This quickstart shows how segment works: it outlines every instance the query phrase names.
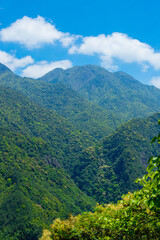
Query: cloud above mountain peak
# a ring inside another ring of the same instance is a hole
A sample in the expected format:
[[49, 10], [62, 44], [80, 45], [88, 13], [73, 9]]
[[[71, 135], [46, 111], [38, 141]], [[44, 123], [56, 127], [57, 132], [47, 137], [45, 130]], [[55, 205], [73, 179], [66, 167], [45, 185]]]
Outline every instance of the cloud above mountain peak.
[[55, 25], [51, 23], [46, 21], [43, 17], [39, 16], [36, 18], [32, 18], [25, 16], [21, 19], [17, 20], [8, 27], [7, 28], [3, 28], [0, 32], [0, 40], [4, 42], [13, 42], [18, 43], [23, 45], [29, 49], [38, 48], [46, 44], [54, 44], [57, 40], [61, 41], [67, 46], [71, 44], [74, 39], [74, 36], [72, 36], [68, 33], [64, 33], [56, 29]]
[[[64, 66], [64, 68], [71, 67], [74, 63], [72, 65], [71, 59], [74, 59], [73, 54], [77, 60], [79, 56], [86, 56], [95, 57], [100, 61], [100, 65], [105, 68], [112, 71], [117, 71], [119, 67], [119, 63], [130, 64], [136, 63], [140, 68], [142, 72], [147, 72], [150, 68], [156, 70], [160, 70], [160, 52], [156, 50], [148, 44], [131, 37], [126, 34], [118, 32], [114, 32], [109, 35], [101, 34], [94, 36], [83, 36], [61, 31], [50, 21], [41, 16], [33, 18], [25, 16], [22, 18], [17, 20], [6, 27], [0, 30], [0, 41], [5, 44], [19, 44], [20, 50], [24, 48], [27, 56], [23, 56], [18, 59], [12, 52], [8, 53], [3, 50], [0, 51], [0, 61], [14, 71], [19, 68], [24, 77], [26, 75], [33, 77], [37, 76], [34, 70], [39, 69], [38, 78], [42, 73], [45, 74], [53, 66]], [[47, 45], [56, 51], [56, 56], [52, 56], [48, 59], [37, 59], [35, 60], [32, 54], [35, 48], [38, 52]], [[65, 51], [65, 57], [59, 55], [58, 51]]]
[[77, 54], [92, 55], [90, 56], [97, 54], [100, 58], [102, 62], [100, 63], [105, 67], [109, 67], [115, 69], [117, 66], [114, 65], [114, 59], [117, 59], [122, 61], [125, 63], [137, 63], [141, 65], [146, 66], [146, 63], [150, 65], [156, 69], [156, 70], [160, 69], [160, 52], [156, 53], [153, 48], [149, 45], [138, 40], [130, 37], [126, 34], [116, 32], [106, 36], [107, 35], [101, 34], [102, 35], [94, 36], [84, 37], [81, 44], [77, 45], [73, 45], [69, 50], [70, 55], [71, 54]]

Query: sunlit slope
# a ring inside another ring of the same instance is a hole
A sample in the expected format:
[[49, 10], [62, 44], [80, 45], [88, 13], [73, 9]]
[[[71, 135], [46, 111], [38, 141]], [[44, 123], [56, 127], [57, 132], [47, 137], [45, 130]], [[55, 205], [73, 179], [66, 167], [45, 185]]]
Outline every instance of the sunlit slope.
[[148, 86], [143, 84], [136, 80], [134, 78], [123, 72], [112, 73], [101, 67], [92, 65], [88, 65], [84, 66], [79, 66], [71, 68], [66, 70], [60, 69], [56, 69], [50, 72], [41, 78], [39, 79], [51, 83], [55, 83], [60, 82], [73, 89], [86, 99], [102, 107], [106, 110], [114, 114], [118, 115], [121, 123], [132, 118], [143, 117], [148, 116], [153, 113], [160, 111], [159, 98], [160, 100], [160, 90], [152, 86]]
[[68, 88], [63, 84], [59, 83], [55, 84], [47, 83], [43, 81], [33, 80], [35, 79], [22, 78], [16, 75], [3, 65], [0, 65], [0, 85], [14, 89], [22, 93], [26, 96], [31, 100], [48, 109], [55, 110], [59, 114], [69, 120], [75, 127], [81, 131], [87, 132], [96, 139], [99, 139], [107, 135], [113, 131], [117, 127], [119, 123], [119, 118], [116, 114], [111, 111], [107, 111], [104, 109], [86, 100], [73, 90]]

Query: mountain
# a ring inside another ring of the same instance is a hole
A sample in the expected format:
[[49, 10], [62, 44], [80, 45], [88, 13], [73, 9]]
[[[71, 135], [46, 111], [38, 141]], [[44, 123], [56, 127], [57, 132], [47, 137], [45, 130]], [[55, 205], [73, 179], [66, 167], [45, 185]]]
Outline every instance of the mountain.
[[73, 161], [75, 164], [79, 154], [85, 148], [93, 144], [92, 138], [89, 135], [81, 133], [74, 128], [68, 121], [53, 111], [43, 108], [30, 101], [20, 93], [14, 90], [5, 88], [1, 86], [0, 89], [0, 114], [1, 118], [0, 121], [1, 127], [8, 127], [12, 130], [24, 135], [29, 136], [41, 138], [48, 144], [49, 144], [53, 151], [56, 158], [61, 162], [63, 161], [63, 166], [68, 166], [65, 168], [70, 169], [73, 165]]
[[144, 85], [125, 73], [121, 72], [113, 73], [108, 72], [107, 70], [97, 66], [87, 65], [88, 66], [76, 67], [66, 70], [60, 69], [56, 69], [50, 72], [43, 77], [37, 80], [19, 77], [6, 68], [6, 71], [0, 71], [0, 85], [12, 88], [21, 92], [31, 100], [46, 108], [53, 110], [70, 121], [78, 130], [88, 132], [93, 137], [98, 140], [112, 132], [122, 123], [130, 119], [135, 118], [148, 116], [156, 112], [160, 111], [159, 99], [160, 95], [160, 90], [152, 86]]
[[6, 128], [0, 128], [0, 139], [1, 143], [0, 148], [0, 239], [13, 239], [17, 240], [22, 239], [36, 239], [41, 233], [41, 229], [48, 224], [56, 217], [65, 217], [70, 213], [76, 214], [87, 210], [91, 210], [94, 205], [94, 201], [90, 199], [81, 191], [78, 188], [66, 173], [57, 159], [56, 159], [54, 154], [50, 147], [40, 138], [27, 137], [23, 135], [13, 132]]
[[141, 176], [145, 173], [148, 162], [150, 156], [159, 154], [159, 148], [158, 144], [151, 144], [151, 140], [154, 136], [158, 134], [160, 129], [157, 123], [160, 118], [160, 113], [158, 113], [144, 119], [133, 119], [119, 127], [114, 133], [110, 135], [103, 139], [101, 147], [102, 147], [103, 156], [105, 160], [106, 164], [111, 164], [115, 173], [117, 177], [121, 192], [126, 193], [126, 188], [130, 191], [134, 191], [136, 186], [134, 182], [136, 178]]
[[[150, 145], [151, 138], [159, 132], [157, 122], [160, 117], [159, 112], [153, 115], [144, 119], [135, 119], [123, 124], [113, 132], [113, 130], [120, 121], [116, 114], [112, 116], [112, 111], [97, 106], [82, 97], [72, 89], [67, 87], [60, 82], [54, 83], [50, 83], [35, 79], [22, 78], [12, 73], [9, 69], [2, 65], [0, 67], [0, 154], [0, 239], [12, 240], [37, 239], [41, 232], [42, 227], [49, 223], [56, 217], [65, 217], [71, 212], [75, 214], [92, 209], [96, 201], [102, 203], [115, 202], [124, 193], [135, 190], [134, 180], [144, 174], [149, 156], [158, 153], [158, 145]], [[126, 84], [126, 89], [134, 88], [136, 81], [128, 76], [125, 78]], [[121, 82], [120, 77], [124, 81], [125, 74], [120, 72], [113, 74], [120, 76], [112, 79], [112, 84], [116, 78]], [[57, 69], [55, 75], [57, 76], [65, 70]], [[149, 101], [155, 99], [154, 105], [157, 100], [154, 94]], [[158, 95], [159, 89], [153, 88]], [[106, 136], [98, 142], [98, 141], [102, 136]], [[90, 84], [91, 80], [84, 85]], [[105, 130], [102, 134], [103, 126]], [[84, 79], [82, 82], [88, 81]]]
[[100, 141], [95, 147], [91, 147], [83, 151], [80, 157], [80, 161], [75, 166], [73, 172], [72, 177], [79, 188], [85, 192], [86, 194], [95, 198], [97, 202], [101, 203], [105, 203], [114, 202], [121, 197], [121, 195], [126, 193], [130, 190], [132, 192], [137, 189], [137, 184], [133, 184], [135, 180], [140, 177], [146, 172], [146, 168], [149, 159], [151, 155], [158, 155], [158, 144], [150, 144], [152, 137], [158, 134], [159, 130], [158, 121], [160, 118], [160, 113], [156, 114], [151, 116], [144, 119], [133, 119], [119, 127], [116, 131], [111, 134]]
[[2, 74], [3, 72], [3, 74], [7, 73], [11, 73], [11, 70], [7, 67], [4, 65], [0, 63], [0, 73]]
[[159, 99], [160, 97], [160, 90], [152, 86], [148, 86], [141, 83], [134, 79], [134, 78], [123, 72], [112, 73], [103, 68], [97, 66], [91, 65], [87, 65], [85, 66], [75, 67], [65, 70], [60, 69], [56, 69], [48, 73], [39, 79], [47, 82], [54, 83], [60, 82], [73, 89], [82, 96], [86, 99], [96, 104], [110, 112], [119, 116], [121, 123], [132, 118], [144, 117], [160, 111]]
[[[102, 140], [101, 143], [95, 145], [95, 140], [84, 132], [76, 131], [67, 121], [51, 111], [36, 106], [29, 110], [23, 107], [23, 114], [24, 118], [20, 120], [22, 126], [21, 133], [24, 134], [23, 128], [25, 132], [29, 132], [35, 136], [40, 137], [48, 143], [54, 150], [55, 156], [72, 178], [80, 189], [90, 196], [92, 196], [99, 202], [114, 201], [119, 198], [122, 192], [135, 189], [133, 182], [136, 178], [144, 173], [149, 155], [156, 151], [155, 147], [150, 146], [149, 137], [157, 133], [155, 127], [149, 128], [152, 119], [156, 119], [152, 125], [156, 126], [159, 115], [154, 116], [146, 120], [142, 119], [134, 120], [123, 125], [113, 133]], [[67, 111], [70, 116], [74, 116], [81, 108], [84, 109], [85, 100], [78, 102], [78, 95], [71, 89], [67, 88], [59, 83], [55, 84], [48, 83], [38, 80], [23, 78], [17, 76], [11, 72], [7, 72], [4, 77], [4, 73], [0, 75], [0, 83], [17, 89], [30, 97], [31, 99], [48, 108], [54, 108], [61, 114], [63, 109], [66, 115]], [[10, 101], [3, 111], [7, 111], [4, 119], [14, 119], [12, 115], [13, 110], [18, 113], [12, 106]], [[129, 80], [135, 87], [135, 83], [142, 85], [128, 76], [130, 80], [126, 79], [126, 87]], [[16, 125], [17, 130], [19, 126], [17, 121], [20, 117], [17, 113]], [[121, 73], [115, 73], [114, 75], [122, 76], [127, 74]], [[97, 126], [95, 123], [94, 130], [96, 136]], [[86, 115], [81, 114], [81, 122]], [[28, 122], [27, 127], [24, 123], [24, 119]], [[59, 69], [57, 74], [65, 70]], [[23, 106], [28, 106], [26, 102]], [[99, 67], [95, 68], [98, 72]], [[18, 102], [23, 101], [19, 98]], [[156, 92], [160, 90], [155, 88]], [[93, 115], [97, 113], [93, 111]], [[103, 69], [104, 73], [107, 70]], [[106, 72], [110, 75], [112, 73]], [[77, 98], [77, 104], [75, 101]], [[130, 138], [128, 141], [128, 135]]]
[[50, 223], [56, 217], [65, 217], [72, 212], [76, 214], [86, 210], [91, 210], [95, 204], [94, 200], [86, 196], [75, 184], [68, 173], [69, 173], [78, 160], [78, 156], [84, 147], [89, 145], [89, 139], [79, 133], [63, 118], [51, 111], [38, 106], [31, 102], [20, 93], [13, 90], [0, 87], [0, 177], [0, 239], [15, 240], [33, 239], [36, 240], [40, 236], [42, 227]]
[[83, 98], [73, 90], [68, 88], [61, 83], [53, 84], [47, 83], [43, 81], [37, 81], [33, 79], [23, 78], [16, 75], [10, 71], [0, 71], [0, 85], [14, 89], [22, 93], [26, 96], [31, 100], [44, 107], [49, 109], [54, 110], [59, 114], [69, 120], [75, 127], [81, 131], [88, 132], [91, 136], [97, 140], [107, 135], [113, 131], [119, 124], [119, 117], [111, 111], [107, 111], [104, 109], [88, 101]]
[[55, 83], [60, 82], [66, 85], [74, 90], [78, 92], [81, 88], [82, 88], [88, 83], [94, 79], [96, 74], [100, 71], [102, 72], [103, 70], [103, 74], [106, 74], [107, 71], [109, 75], [109, 72], [106, 70], [97, 66], [91, 65], [86, 65], [84, 66], [76, 66], [72, 68], [64, 70], [60, 68], [55, 69], [46, 74], [45, 75], [38, 79], [39, 80], [45, 81], [51, 83]]

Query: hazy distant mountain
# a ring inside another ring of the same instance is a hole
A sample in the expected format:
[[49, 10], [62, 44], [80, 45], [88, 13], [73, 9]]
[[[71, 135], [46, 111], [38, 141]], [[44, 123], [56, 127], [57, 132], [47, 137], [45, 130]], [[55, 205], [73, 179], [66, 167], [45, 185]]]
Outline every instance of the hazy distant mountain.
[[68, 69], [64, 70], [60, 68], [55, 69], [46, 74], [42, 77], [37, 80], [42, 80], [47, 82], [54, 83], [60, 82], [63, 83], [69, 87], [76, 91], [78, 91], [82, 88], [89, 82], [93, 80], [97, 74], [97, 73], [101, 72], [103, 74], [109, 73], [108, 71], [104, 69], [97, 66], [91, 65], [87, 65], [83, 66], [78, 66]]
[[160, 90], [152, 86], [148, 86], [141, 83], [134, 79], [134, 78], [123, 72], [112, 73], [103, 68], [97, 66], [91, 65], [87, 65], [85, 66], [75, 67], [65, 70], [60, 69], [56, 69], [50, 72], [39, 79], [47, 82], [54, 83], [60, 82], [73, 89], [79, 93], [82, 96], [107, 110], [117, 114], [121, 118], [121, 122], [137, 117], [144, 117], [154, 113], [160, 111], [160, 106], [159, 102], [160, 96]]
[[[88, 132], [90, 135], [96, 139], [99, 139], [107, 135], [113, 131], [121, 122], [120, 117], [112, 112], [114, 111], [108, 111], [86, 100], [78, 94], [73, 90], [60, 83], [55, 84], [47, 83], [43, 81], [38, 81], [33, 79], [23, 78], [16, 75], [2, 65], [1, 64], [0, 73], [0, 85], [14, 89], [21, 92], [31, 100], [46, 108], [48, 108], [55, 111], [62, 116], [66, 118], [79, 130]], [[2, 68], [6, 70], [1, 71]]]

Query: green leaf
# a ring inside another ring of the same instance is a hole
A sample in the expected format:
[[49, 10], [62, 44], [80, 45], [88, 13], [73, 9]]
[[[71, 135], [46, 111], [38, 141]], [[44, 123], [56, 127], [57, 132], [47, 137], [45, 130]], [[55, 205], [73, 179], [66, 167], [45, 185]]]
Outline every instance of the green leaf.
[[153, 206], [155, 205], [153, 200], [152, 199], [149, 203], [149, 207], [151, 208], [155, 207]]
[[148, 161], [148, 163], [152, 164], [151, 163], [153, 159], [153, 156], [151, 156]]
[[147, 168], [147, 170], [149, 173], [153, 170], [155, 166], [153, 165], [149, 165]]
[[151, 143], [155, 142], [156, 139], [157, 141], [157, 136], [154, 136], [151, 141]]

